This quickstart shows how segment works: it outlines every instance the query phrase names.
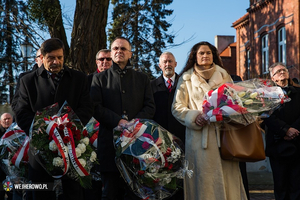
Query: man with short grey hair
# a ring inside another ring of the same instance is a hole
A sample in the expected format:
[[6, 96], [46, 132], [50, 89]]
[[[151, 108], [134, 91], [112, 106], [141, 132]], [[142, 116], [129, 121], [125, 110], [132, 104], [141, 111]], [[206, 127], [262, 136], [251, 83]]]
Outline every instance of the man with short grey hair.
[[269, 67], [270, 76], [272, 80], [277, 86], [281, 87], [284, 92], [291, 100], [274, 111], [272, 115], [264, 120], [266, 127], [266, 155], [269, 157], [273, 175], [274, 185], [274, 191], [275, 199], [300, 199], [300, 161], [299, 157], [300, 153], [300, 103], [300, 86], [296, 84], [290, 79], [287, 67], [282, 63], [276, 63]]

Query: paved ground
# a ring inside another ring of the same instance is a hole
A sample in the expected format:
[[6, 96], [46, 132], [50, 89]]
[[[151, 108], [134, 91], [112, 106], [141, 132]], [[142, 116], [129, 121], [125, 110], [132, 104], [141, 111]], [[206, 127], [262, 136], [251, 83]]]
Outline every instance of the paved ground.
[[255, 172], [248, 172], [248, 179], [250, 196], [250, 200], [275, 200], [275, 199], [273, 191], [273, 184], [272, 173], [270, 172], [259, 172], [261, 173]]

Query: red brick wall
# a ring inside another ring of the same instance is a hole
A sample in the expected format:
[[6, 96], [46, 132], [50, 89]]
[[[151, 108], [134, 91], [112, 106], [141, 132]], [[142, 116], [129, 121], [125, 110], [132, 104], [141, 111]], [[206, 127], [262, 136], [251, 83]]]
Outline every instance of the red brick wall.
[[269, 58], [269, 66], [278, 61], [277, 38], [277, 30], [283, 26], [286, 28], [286, 50], [287, 54], [286, 59], [286, 64], [291, 68], [289, 69], [291, 78], [299, 78], [299, 11], [299, 2], [296, 0], [263, 0], [258, 3], [251, 4], [248, 10], [249, 17], [245, 21], [234, 23], [233, 27], [236, 29], [237, 53], [237, 74], [241, 76], [243, 80], [248, 79], [246, 67], [246, 55], [247, 49], [250, 49], [250, 58], [251, 62], [250, 67], [250, 78], [261, 77], [265, 77], [269, 74], [262, 74], [261, 45], [261, 36], [266, 33], [268, 34]]

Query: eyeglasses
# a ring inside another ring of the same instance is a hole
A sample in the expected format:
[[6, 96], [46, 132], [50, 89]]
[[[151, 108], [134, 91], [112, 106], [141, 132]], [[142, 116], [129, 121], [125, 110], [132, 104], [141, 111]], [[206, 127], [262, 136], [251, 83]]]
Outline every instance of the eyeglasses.
[[111, 49], [115, 51], [119, 50], [124, 51], [128, 51], [126, 50], [131, 51], [124, 47], [114, 47]]
[[289, 71], [285, 68], [283, 68], [278, 70], [271, 76], [273, 77], [278, 74], [283, 73], [285, 73]]
[[109, 57], [102, 57], [104, 58], [99, 58], [96, 60], [103, 61], [106, 59], [107, 61], [111, 61], [113, 59]]

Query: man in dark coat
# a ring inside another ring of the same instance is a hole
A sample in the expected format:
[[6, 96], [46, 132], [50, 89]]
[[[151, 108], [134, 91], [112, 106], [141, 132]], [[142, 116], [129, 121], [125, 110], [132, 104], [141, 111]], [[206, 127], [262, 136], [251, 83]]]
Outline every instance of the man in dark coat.
[[[181, 147], [184, 151], [185, 133], [185, 127], [176, 120], [173, 116], [171, 112], [171, 107], [176, 88], [177, 82], [179, 77], [175, 72], [175, 68], [177, 65], [174, 55], [170, 52], [165, 52], [161, 54], [159, 61], [159, 66], [162, 71], [162, 75], [156, 79], [151, 81], [151, 85], [155, 102], [156, 107], [156, 111], [153, 119], [163, 127], [171, 133], [180, 139], [176, 141]], [[169, 199], [176, 200], [183, 200], [184, 196], [183, 189], [179, 189], [179, 191], [173, 196]]]
[[[41, 46], [41, 56], [44, 64], [36, 70], [23, 76], [20, 80], [19, 96], [18, 103], [15, 110], [16, 120], [21, 129], [23, 129], [28, 135], [32, 121], [37, 110], [43, 109], [45, 107], [57, 103], [61, 106], [66, 100], [84, 125], [89, 121], [93, 114], [92, 103], [89, 93], [89, 87], [87, 83], [87, 76], [81, 72], [69, 68], [63, 65], [64, 61], [64, 46], [61, 40], [56, 38], [52, 38], [45, 41]], [[29, 179], [33, 182], [53, 182], [54, 179], [42, 168], [29, 151]], [[64, 176], [62, 179], [62, 183], [64, 199], [83, 199], [83, 190], [79, 183]], [[56, 199], [55, 192], [33, 192], [33, 196], [32, 199]]]
[[299, 160], [300, 152], [300, 140], [299, 136], [300, 126], [300, 86], [296, 84], [290, 79], [288, 70], [283, 63], [274, 63], [269, 69], [271, 78], [276, 85], [282, 88], [291, 101], [283, 104], [279, 109], [275, 110], [273, 114], [264, 120], [266, 127], [266, 155], [270, 158], [270, 162], [273, 174], [275, 199], [281, 200], [290, 199], [300, 199], [300, 158]]
[[89, 85], [91, 85], [93, 77], [96, 74], [106, 70], [110, 68], [112, 65], [111, 50], [109, 49], [102, 49], [98, 51], [96, 55], [96, 60], [97, 70], [93, 73], [88, 75], [88, 79]]
[[[185, 138], [185, 127], [176, 120], [173, 116], [171, 112], [171, 107], [176, 88], [177, 82], [179, 77], [175, 72], [175, 68], [177, 65], [174, 55], [170, 52], [164, 52], [160, 57], [159, 62], [159, 66], [162, 71], [162, 75], [156, 79], [151, 81], [151, 85], [154, 98], [156, 107], [156, 111], [153, 119], [163, 127], [171, 133], [177, 137], [184, 143], [182, 143], [184, 146]], [[168, 80], [171, 79], [171, 85], [169, 86]], [[167, 88], [170, 87], [170, 89]]]
[[[113, 62], [113, 66], [104, 72], [96, 74], [93, 78], [90, 94], [94, 102], [95, 107], [94, 118], [100, 122], [98, 141], [98, 155], [100, 166], [101, 177], [104, 187], [102, 194], [102, 200], [111, 199], [116, 199], [120, 200], [124, 199], [124, 194], [130, 192], [129, 189], [125, 189], [126, 185], [117, 168], [115, 162], [115, 150], [113, 144], [113, 128], [119, 125], [127, 123], [131, 119], [135, 118], [152, 119], [155, 111], [155, 106], [151, 89], [150, 81], [145, 74], [133, 70], [129, 61], [132, 55], [131, 46], [128, 40], [122, 37], [117, 37], [111, 45], [111, 50]], [[133, 200], [133, 199], [138, 198], [131, 195], [125, 198]]]

